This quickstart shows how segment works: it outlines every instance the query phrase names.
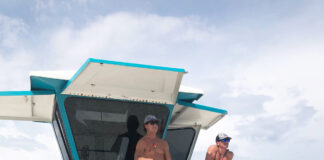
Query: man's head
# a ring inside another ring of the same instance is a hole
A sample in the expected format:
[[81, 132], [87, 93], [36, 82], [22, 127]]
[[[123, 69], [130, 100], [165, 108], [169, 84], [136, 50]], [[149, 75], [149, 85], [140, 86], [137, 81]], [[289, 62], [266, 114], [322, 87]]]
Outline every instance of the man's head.
[[227, 148], [229, 144], [229, 143], [232, 138], [227, 135], [228, 134], [223, 133], [219, 133], [216, 137], [216, 142], [217, 146], [221, 147], [222, 148]]
[[158, 124], [159, 120], [153, 115], [147, 115], [144, 120], [144, 128], [146, 132], [152, 132], [156, 134], [158, 130]]

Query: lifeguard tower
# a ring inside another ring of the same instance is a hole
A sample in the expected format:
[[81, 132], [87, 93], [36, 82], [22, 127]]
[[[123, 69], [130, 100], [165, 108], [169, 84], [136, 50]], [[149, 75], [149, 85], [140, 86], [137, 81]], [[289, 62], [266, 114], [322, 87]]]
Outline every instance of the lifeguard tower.
[[141, 136], [145, 135], [143, 120], [146, 115], [152, 114], [160, 119], [158, 136], [168, 141], [172, 158], [176, 160], [186, 160], [190, 159], [200, 129], [207, 129], [227, 114], [226, 110], [200, 105], [195, 103], [204, 93], [200, 90], [180, 86], [183, 75], [187, 72], [183, 69], [101, 60], [89, 58], [76, 73], [59, 71], [41, 72], [30, 72], [31, 91], [0, 91], [0, 119], [21, 120], [51, 123], [55, 132], [63, 160], [117, 160], [132, 159], [137, 141]]

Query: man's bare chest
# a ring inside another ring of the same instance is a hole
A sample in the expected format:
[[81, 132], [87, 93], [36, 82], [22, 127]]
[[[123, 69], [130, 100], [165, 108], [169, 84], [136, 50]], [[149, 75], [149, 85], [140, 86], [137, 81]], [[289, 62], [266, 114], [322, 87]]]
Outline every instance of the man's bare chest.
[[159, 142], [150, 141], [152, 142], [145, 142], [144, 151], [144, 153], [145, 155], [150, 157], [160, 159], [158, 158], [163, 157], [164, 153], [163, 146], [163, 144]]

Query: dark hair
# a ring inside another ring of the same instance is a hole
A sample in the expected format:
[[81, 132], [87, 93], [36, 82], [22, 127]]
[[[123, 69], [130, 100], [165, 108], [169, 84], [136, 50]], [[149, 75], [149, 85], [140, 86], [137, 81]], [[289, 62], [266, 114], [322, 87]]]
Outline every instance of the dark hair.
[[[216, 142], [218, 142], [222, 140], [222, 139], [221, 140], [217, 134], [216, 138]], [[227, 138], [222, 138], [224, 139], [232, 139], [229, 137], [225, 137]]]
[[218, 135], [216, 137], [216, 142], [220, 141], [220, 139]]

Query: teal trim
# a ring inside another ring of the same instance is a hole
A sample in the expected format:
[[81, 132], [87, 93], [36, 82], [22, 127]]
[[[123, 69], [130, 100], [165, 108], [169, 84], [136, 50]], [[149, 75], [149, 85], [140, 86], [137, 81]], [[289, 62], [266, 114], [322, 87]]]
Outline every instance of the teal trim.
[[191, 103], [186, 102], [182, 101], [178, 101], [177, 103], [181, 105], [190, 107], [204, 110], [215, 112], [223, 114], [227, 114], [227, 111], [225, 110], [212, 107], [202, 105]]
[[33, 95], [50, 95], [55, 93], [52, 91], [0, 91], [0, 96], [18, 96]]
[[68, 118], [64, 105], [64, 103], [65, 99], [69, 96], [58, 94], [56, 96], [59, 109], [66, 133], [68, 140], [69, 145], [71, 150], [72, 156], [74, 160], [79, 160], [79, 159], [75, 143], [72, 132]]
[[172, 114], [174, 107], [174, 105], [166, 105], [169, 109], [170, 113], [169, 114], [168, 121], [166, 125], [164, 130], [162, 139], [165, 139], [166, 133], [167, 135], [168, 126], [171, 120]]
[[147, 65], [131, 63], [120, 62], [104, 60], [97, 59], [91, 58], [89, 58], [88, 61], [96, 63], [103, 63], [117, 65], [127, 66], [131, 67], [146, 68], [151, 69], [164, 70], [178, 72], [187, 72], [184, 69], [174, 68], [158, 66]]
[[178, 102], [179, 100], [189, 102], [191, 103], [196, 100], [200, 99], [200, 96], [201, 98], [203, 94], [193, 93], [179, 92], [177, 98]]
[[68, 80], [59, 79], [51, 78], [42, 77], [36, 76], [30, 76], [31, 88], [32, 91], [39, 90], [46, 90], [55, 91], [55, 93], [60, 93], [65, 86], [68, 81]]

